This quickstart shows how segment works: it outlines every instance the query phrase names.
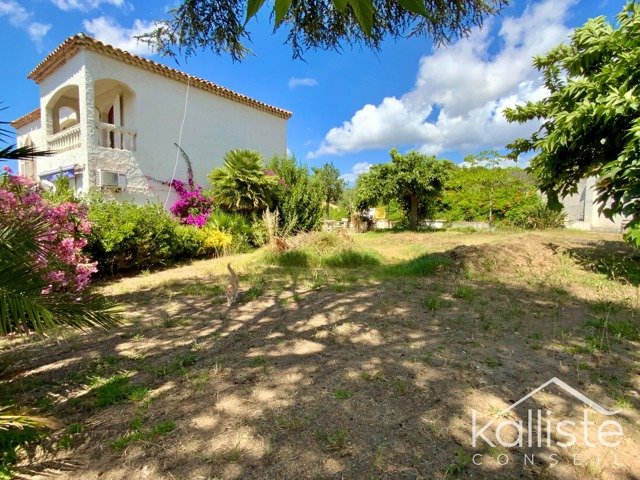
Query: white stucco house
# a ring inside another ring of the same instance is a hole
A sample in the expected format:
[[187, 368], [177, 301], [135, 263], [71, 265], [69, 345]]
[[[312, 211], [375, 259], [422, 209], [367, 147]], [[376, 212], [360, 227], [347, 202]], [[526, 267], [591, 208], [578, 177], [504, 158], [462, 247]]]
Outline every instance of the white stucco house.
[[[285, 155], [287, 124], [292, 112], [266, 104], [213, 83], [108, 45], [81, 33], [67, 39], [44, 59], [28, 76], [40, 86], [39, 107], [11, 123], [16, 130], [18, 146], [31, 145], [54, 152], [51, 156], [20, 161], [19, 172], [37, 180], [51, 180], [61, 174], [67, 176], [77, 192], [85, 192], [91, 187], [101, 188], [118, 199], [127, 199], [139, 202], [156, 199], [164, 201], [167, 195], [167, 188], [149, 181], [147, 175], [168, 181], [173, 177], [179, 135], [185, 110], [181, 145], [192, 161], [195, 181], [206, 186], [208, 171], [222, 164], [223, 155], [232, 148], [256, 149], [267, 159], [276, 154]], [[186, 180], [186, 168], [183, 161], [178, 160], [176, 178]]]

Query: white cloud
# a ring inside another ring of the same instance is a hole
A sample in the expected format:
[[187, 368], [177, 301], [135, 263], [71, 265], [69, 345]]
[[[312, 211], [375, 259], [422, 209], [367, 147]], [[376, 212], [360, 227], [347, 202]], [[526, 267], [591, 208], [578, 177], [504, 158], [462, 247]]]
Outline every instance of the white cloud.
[[[366, 105], [356, 112], [350, 120], [329, 130], [320, 146], [307, 157], [314, 158], [324, 155], [336, 155], [376, 148], [389, 148], [402, 145], [411, 145], [428, 154], [437, 154], [444, 150], [471, 151], [486, 147], [502, 147], [517, 137], [530, 134], [538, 125], [537, 121], [523, 125], [507, 123], [503, 115], [504, 109], [526, 101], [542, 98], [546, 93], [538, 73], [531, 65], [533, 56], [543, 54], [567, 38], [571, 30], [564, 23], [569, 8], [577, 0], [544, 0], [526, 9], [520, 17], [505, 17], [500, 26], [497, 39], [490, 38], [491, 23], [483, 29], [474, 29], [469, 37], [421, 58], [415, 83], [413, 89], [400, 97], [386, 97], [377, 105]], [[494, 54], [496, 44], [500, 46]]]
[[343, 174], [340, 178], [344, 180], [349, 184], [353, 184], [361, 174], [366, 173], [369, 171], [372, 165], [368, 162], [359, 162], [353, 165], [350, 173]]
[[35, 43], [39, 51], [42, 47], [42, 40], [51, 28], [51, 24], [45, 24], [31, 21], [33, 17], [33, 13], [29, 12], [20, 4], [14, 0], [0, 0], [0, 17], [7, 17], [10, 24], [17, 28], [24, 29], [28, 34], [31, 40]]
[[50, 30], [52, 26], [51, 24], [44, 24], [37, 22], [33, 22], [28, 25], [27, 30], [30, 37], [37, 45], [41, 45], [42, 40]]
[[129, 29], [118, 24], [113, 18], [102, 16], [89, 20], [84, 20], [83, 25], [87, 32], [99, 40], [105, 43], [132, 53], [143, 55], [152, 55], [155, 51], [148, 45], [139, 41], [134, 37], [151, 31], [154, 27], [154, 21], [134, 20], [133, 26]]
[[127, 6], [125, 0], [52, 0], [52, 2], [55, 6], [64, 11], [76, 10], [87, 11], [98, 8], [103, 4], [119, 7], [123, 7]]
[[317, 80], [313, 78], [299, 78], [291, 77], [288, 83], [289, 89], [294, 89], [301, 86], [308, 87], [313, 87], [319, 84]]
[[13, 0], [0, 0], [0, 16], [7, 16], [10, 23], [14, 26], [19, 27], [30, 19], [31, 15], [23, 6]]

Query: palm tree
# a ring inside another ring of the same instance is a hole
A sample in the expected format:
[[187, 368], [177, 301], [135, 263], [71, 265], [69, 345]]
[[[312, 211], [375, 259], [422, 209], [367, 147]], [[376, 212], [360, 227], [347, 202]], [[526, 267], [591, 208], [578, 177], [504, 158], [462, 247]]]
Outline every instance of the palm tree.
[[272, 202], [273, 190], [277, 183], [276, 175], [265, 172], [261, 153], [251, 150], [231, 150], [224, 156], [224, 166], [210, 171], [209, 178], [212, 185], [211, 191], [214, 201], [224, 209], [246, 214], [263, 211], [270, 206]]

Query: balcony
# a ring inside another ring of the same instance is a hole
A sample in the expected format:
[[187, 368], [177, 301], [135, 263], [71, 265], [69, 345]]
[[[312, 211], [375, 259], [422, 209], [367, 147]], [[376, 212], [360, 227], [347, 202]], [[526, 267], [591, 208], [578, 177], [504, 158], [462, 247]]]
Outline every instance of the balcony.
[[108, 123], [101, 122], [97, 122], [98, 138], [98, 145], [102, 147], [133, 151], [136, 151], [136, 143], [137, 131], [132, 129]]
[[79, 147], [81, 143], [80, 140], [80, 126], [79, 124], [52, 135], [47, 140], [47, 150], [54, 152], [61, 152], [74, 149]]

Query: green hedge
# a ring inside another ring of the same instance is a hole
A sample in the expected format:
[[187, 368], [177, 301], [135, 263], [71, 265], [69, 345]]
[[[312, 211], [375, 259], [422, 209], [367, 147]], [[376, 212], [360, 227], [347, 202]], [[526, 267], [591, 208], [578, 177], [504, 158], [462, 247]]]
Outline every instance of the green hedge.
[[147, 268], [153, 266], [167, 264], [175, 261], [193, 258], [203, 254], [202, 247], [203, 241], [201, 233], [196, 227], [181, 225], [166, 212], [160, 204], [137, 205], [132, 203], [99, 201], [90, 204], [89, 217], [92, 226], [92, 230], [87, 248], [93, 259], [98, 260], [100, 271], [113, 273], [119, 271]]

